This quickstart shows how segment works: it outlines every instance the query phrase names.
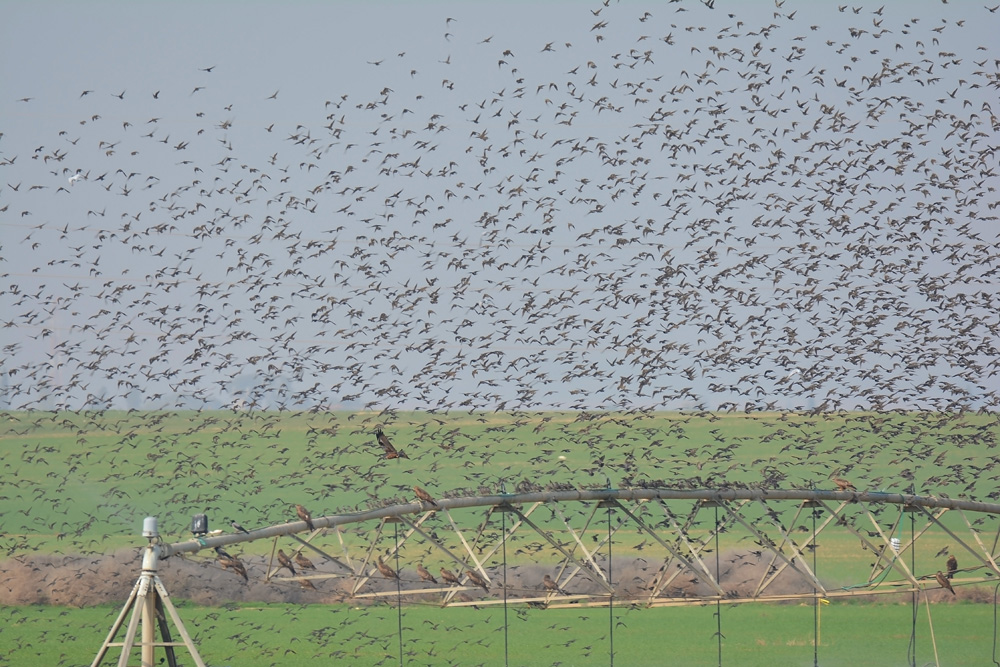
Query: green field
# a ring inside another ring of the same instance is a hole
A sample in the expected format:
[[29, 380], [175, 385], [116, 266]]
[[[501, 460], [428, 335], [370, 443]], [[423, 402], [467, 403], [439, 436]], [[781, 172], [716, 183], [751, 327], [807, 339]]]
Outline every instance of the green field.
[[[4, 518], [2, 547], [8, 555], [29, 549], [50, 553], [102, 553], [135, 544], [144, 516], [157, 516], [166, 539], [186, 537], [192, 514], [205, 511], [218, 527], [227, 516], [254, 527], [294, 520], [293, 503], [304, 503], [318, 516], [413, 499], [411, 487], [416, 482], [441, 497], [498, 491], [504, 481], [509, 492], [523, 482], [603, 488], [655, 483], [674, 488], [753, 484], [771, 488], [834, 488], [828, 477], [838, 469], [862, 490], [904, 491], [988, 500], [998, 496], [994, 450], [1000, 437], [998, 416], [979, 414], [826, 413], [814, 415], [779, 413], [484, 413], [170, 413], [54, 413], [22, 412], [0, 414], [0, 469], [3, 473], [0, 512]], [[381, 425], [410, 458], [380, 461], [373, 431]]]
[[[718, 665], [719, 653], [715, 605], [678, 609], [609, 610], [531, 610], [509, 607], [505, 636], [504, 609], [403, 607], [401, 636], [396, 607], [382, 606], [361, 608], [342, 605], [246, 605], [210, 608], [181, 605], [178, 611], [209, 666], [235, 665], [258, 667], [321, 664], [400, 665], [400, 637], [405, 665], [607, 665], [612, 638], [616, 665]], [[942, 665], [978, 667], [989, 664], [993, 649], [993, 613], [990, 605], [968, 603], [931, 605], [932, 638], [925, 608], [921, 604], [914, 627], [911, 605], [834, 603], [820, 608], [817, 652], [821, 666], [909, 665], [911, 631], [915, 626], [916, 665], [935, 664], [935, 646]], [[1, 609], [4, 625], [0, 663], [33, 667], [90, 664], [120, 608], [109, 606], [74, 609], [34, 606]], [[747, 605], [721, 608], [722, 664], [742, 666], [813, 665], [815, 628], [812, 605]], [[107, 656], [103, 664], [114, 664], [120, 651]], [[178, 650], [181, 664], [191, 664], [184, 651]]]
[[[860, 489], [994, 501], [998, 490], [994, 450], [1000, 437], [1000, 419], [991, 414], [849, 413], [253, 413], [223, 411], [176, 413], [4, 413], [0, 438], [0, 576], [0, 603], [9, 604], [16, 564], [37, 589], [24, 599], [79, 606], [73, 595], [45, 578], [48, 567], [144, 545], [139, 535], [144, 516], [156, 516], [166, 542], [188, 539], [191, 514], [206, 512], [212, 528], [228, 527], [229, 517], [253, 528], [295, 520], [294, 503], [308, 505], [314, 516], [350, 512], [413, 499], [412, 485], [417, 483], [439, 497], [490, 494], [521, 489], [656, 486], [671, 488], [743, 487], [833, 489], [832, 473], [848, 478]], [[236, 608], [185, 606], [181, 617], [198, 629], [198, 643], [211, 664], [305, 664], [309, 656], [344, 652], [359, 664], [399, 664], [395, 609], [376, 605], [355, 610], [342, 604], [265, 605], [243, 602]], [[411, 664], [503, 664], [503, 607], [475, 610], [409, 604], [404, 609], [404, 662]], [[121, 605], [80, 608], [13, 606], [0, 645], [16, 647], [9, 664], [88, 664]], [[602, 664], [607, 661], [608, 610], [532, 610], [510, 607], [510, 664]], [[906, 664], [912, 608], [884, 601], [872, 604], [837, 602], [823, 608], [821, 664]], [[615, 657], [622, 664], [645, 664], [650, 651], [669, 651], [678, 664], [717, 664], [714, 606], [689, 608], [616, 610]], [[724, 609], [723, 654], [730, 664], [812, 664], [813, 608], [794, 605], [747, 605]], [[963, 603], [930, 605], [942, 664], [984, 664], [992, 649], [992, 606], [967, 601], [992, 599], [992, 585], [961, 589]], [[858, 586], [870, 575], [872, 557], [849, 532], [830, 530], [819, 541], [816, 572], [833, 588]], [[918, 541], [916, 574], [927, 577], [942, 566], [941, 550], [955, 544], [946, 531], [934, 526]], [[628, 526], [614, 535], [617, 558], [640, 558], [650, 555], [648, 537]], [[555, 553], [512, 541], [508, 566], [554, 562]], [[897, 506], [877, 510], [880, 528], [905, 538], [909, 525]], [[409, 458], [381, 460], [373, 431], [380, 425]], [[123, 600], [137, 573], [137, 561], [123, 563], [116, 588], [103, 601]], [[934, 664], [924, 607], [918, 619], [918, 662]], [[995, 543], [997, 519], [972, 516], [985, 543]], [[270, 540], [241, 544], [241, 556], [263, 558], [273, 548]], [[747, 547], [735, 530], [723, 536], [720, 552]], [[347, 541], [366, 542], [371, 526], [345, 529]], [[941, 519], [945, 527], [970, 535], [954, 511]], [[557, 541], [568, 541], [550, 509], [544, 511]], [[709, 534], [710, 514], [702, 515], [707, 522], [691, 528], [691, 539]], [[583, 521], [585, 508], [563, 507], [569, 522]], [[60, 646], [54, 655], [30, 657], [41, 644]], [[885, 660], [850, 660], [862, 643], [866, 654]], [[790, 530], [807, 530], [810, 517], [801, 514]], [[79, 577], [107, 577], [107, 571], [95, 568]], [[849, 507], [851, 520], [863, 525], [867, 518]], [[782, 521], [791, 520], [794, 509], [779, 508]], [[652, 505], [646, 517], [664, 518]], [[569, 629], [542, 632], [553, 623]]]

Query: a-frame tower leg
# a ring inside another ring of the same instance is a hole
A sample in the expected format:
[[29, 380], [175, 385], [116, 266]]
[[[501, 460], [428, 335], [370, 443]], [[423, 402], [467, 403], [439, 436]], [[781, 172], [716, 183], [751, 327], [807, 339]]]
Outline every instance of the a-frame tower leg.
[[[162, 646], [169, 667], [177, 667], [175, 648], [181, 646], [186, 647], [198, 667], [206, 667], [157, 573], [159, 554], [158, 544], [150, 544], [144, 553], [141, 574], [91, 666], [96, 667], [101, 664], [110, 648], [122, 647], [122, 651], [118, 661], [118, 667], [126, 667], [136, 645], [136, 635], [140, 626], [141, 667], [154, 667], [156, 663], [156, 649]], [[173, 642], [167, 618], [168, 614], [183, 642]], [[131, 612], [123, 641], [113, 641]], [[158, 629], [161, 640], [156, 640]]]

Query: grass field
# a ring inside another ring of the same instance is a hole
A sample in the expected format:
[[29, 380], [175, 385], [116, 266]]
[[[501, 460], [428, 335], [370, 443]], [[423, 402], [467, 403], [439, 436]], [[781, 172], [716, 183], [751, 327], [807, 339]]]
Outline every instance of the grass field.
[[[252, 528], [295, 520], [293, 503], [305, 504], [318, 516], [413, 500], [413, 483], [442, 497], [561, 485], [580, 489], [656, 485], [673, 488], [737, 486], [834, 489], [829, 476], [836, 471], [862, 489], [993, 500], [998, 490], [994, 450], [1000, 437], [1000, 419], [992, 414], [870, 413], [497, 413], [71, 413], [20, 412], [0, 414], [0, 547], [7, 562], [39, 575], [38, 599], [78, 605], [47, 585], [44, 572], [58, 560], [115, 553], [145, 543], [138, 537], [144, 516], [157, 516], [166, 542], [188, 539], [191, 514], [206, 512], [212, 528], [227, 527], [230, 517]], [[181, 616], [199, 630], [199, 645], [212, 664], [306, 664], [308, 655], [358, 651], [357, 665], [399, 662], [395, 609], [377, 605], [355, 610], [340, 604], [235, 608], [187, 606]], [[502, 607], [474, 611], [417, 605], [404, 607], [404, 652], [406, 664], [502, 664]], [[3, 609], [11, 615], [0, 643], [22, 653], [8, 664], [88, 664], [120, 606], [84, 608], [21, 606]], [[910, 605], [834, 603], [824, 608], [821, 664], [906, 664], [911, 618]], [[607, 661], [607, 610], [520, 610], [510, 619], [511, 664], [602, 664]], [[679, 655], [675, 664], [716, 664], [714, 606], [703, 608], [616, 611], [615, 655], [621, 664], [648, 664], [649, 650]], [[812, 664], [813, 609], [790, 605], [749, 605], [725, 610], [723, 654], [731, 664]], [[985, 664], [992, 645], [992, 606], [964, 602], [932, 606], [935, 635], [950, 664]], [[829, 530], [816, 552], [821, 579], [839, 588], [865, 581], [872, 559], [849, 532]], [[955, 542], [946, 531], [934, 526], [918, 542], [919, 574], [926, 576], [943, 567], [939, 552]], [[623, 557], [648, 556], [648, 537], [626, 527], [614, 536], [615, 551]], [[373, 435], [379, 425], [409, 457], [382, 461]], [[510, 566], [548, 561], [549, 553], [512, 543]], [[882, 528], [905, 535], [906, 521], [897, 508], [886, 508], [877, 516]], [[925, 610], [920, 608], [919, 664], [933, 663]], [[996, 517], [973, 517], [987, 543], [997, 535]], [[272, 543], [263, 541], [241, 545], [243, 557], [264, 557]], [[30, 647], [52, 644], [57, 637], [60, 654], [30, 657]], [[134, 582], [138, 562], [127, 566], [114, 596]], [[430, 632], [471, 623], [486, 634]], [[345, 531], [345, 539], [365, 542], [370, 525]], [[943, 525], [969, 534], [960, 517], [949, 512]], [[869, 661], [851, 661], [861, 636]], [[0, 604], [16, 584], [7, 574], [0, 589]], [[583, 509], [565, 507], [569, 521], [581, 520]], [[253, 641], [290, 641], [266, 649]], [[691, 527], [693, 540], [712, 526]], [[562, 618], [558, 632], [541, 632]], [[807, 528], [802, 515], [791, 530]], [[79, 643], [84, 659], [69, 653]], [[424, 646], [416, 636], [435, 638]], [[780, 508], [783, 522], [793, 511]], [[0, 561], [0, 573], [14, 571]]]
[[[834, 488], [828, 477], [838, 469], [860, 489], [942, 494], [987, 500], [998, 496], [997, 475], [992, 473], [1000, 428], [997, 416], [881, 413], [786, 414], [576, 413], [427, 414], [265, 413], [200, 412], [180, 413], [18, 413], [0, 414], [0, 467], [5, 479], [0, 496], [0, 512], [4, 517], [2, 548], [9, 554], [30, 550], [52, 553], [102, 553], [133, 544], [145, 516], [158, 516], [164, 536], [186, 537], [191, 515], [205, 511], [216, 528], [229, 516], [248, 526], [264, 526], [295, 519], [291, 504], [304, 503], [317, 515], [354, 510], [394, 500], [411, 501], [414, 482], [442, 497], [497, 490], [504, 481], [510, 489], [527, 480], [542, 485], [558, 483], [591, 489], [661, 481], [667, 487], [714, 487], [730, 484], [755, 484], [767, 487]], [[410, 458], [381, 462], [373, 431], [380, 424]]]
[[[207, 665], [257, 667], [323, 664], [400, 665], [400, 638], [404, 665], [607, 665], [613, 639], [615, 664], [634, 666], [719, 664], [716, 605], [695, 608], [638, 610], [532, 610], [508, 608], [505, 639], [504, 609], [403, 607], [401, 635], [396, 608], [388, 606], [358, 608], [344, 605], [245, 605], [211, 608], [180, 605], [179, 612]], [[990, 663], [993, 652], [993, 613], [991, 605], [962, 603], [931, 606], [932, 636], [925, 606], [919, 605], [915, 627], [911, 605], [834, 603], [820, 607], [817, 652], [821, 666], [908, 665], [912, 649], [918, 665], [935, 664], [935, 647], [941, 665], [979, 667]], [[58, 667], [90, 664], [120, 608], [108, 605], [79, 609], [41, 606], [0, 609], [4, 625], [0, 663], [13, 665]], [[813, 665], [816, 627], [812, 605], [749, 605], [721, 608], [722, 664], [745, 666]], [[107, 655], [104, 664], [113, 664], [120, 652]], [[191, 664], [184, 651], [178, 652], [181, 664]], [[915, 628], [915, 649], [911, 647], [911, 631]]]

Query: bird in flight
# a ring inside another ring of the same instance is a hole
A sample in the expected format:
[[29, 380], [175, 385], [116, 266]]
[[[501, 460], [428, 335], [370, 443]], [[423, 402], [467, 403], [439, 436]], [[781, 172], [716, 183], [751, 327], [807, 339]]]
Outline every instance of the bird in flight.
[[386, 459], [408, 458], [404, 451], [396, 449], [388, 438], [380, 428], [376, 432], [377, 443], [383, 448], [385, 460]]
[[295, 505], [297, 515], [302, 521], [306, 522], [310, 530], [316, 530], [312, 522], [310, 513], [305, 507], [300, 504]]
[[68, 181], [71, 186], [75, 184], [79, 180], [83, 179], [83, 174], [82, 176], [81, 170], [78, 169], [74, 175], [69, 177]]

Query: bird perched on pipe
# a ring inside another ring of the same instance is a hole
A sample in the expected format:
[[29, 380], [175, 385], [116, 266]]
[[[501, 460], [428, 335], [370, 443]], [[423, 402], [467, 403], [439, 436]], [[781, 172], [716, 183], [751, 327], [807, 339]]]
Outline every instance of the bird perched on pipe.
[[438, 506], [434, 498], [425, 490], [419, 486], [415, 485], [414, 484], [413, 489], [418, 499], [423, 502], [431, 505], [435, 507], [439, 507]]
[[834, 475], [831, 479], [837, 486], [839, 491], [845, 491], [850, 490], [857, 491], [856, 487], [849, 481], [838, 476]]
[[305, 507], [300, 504], [296, 504], [295, 507], [297, 516], [308, 525], [309, 529], [315, 530], [314, 526], [311, 519], [311, 514]]

